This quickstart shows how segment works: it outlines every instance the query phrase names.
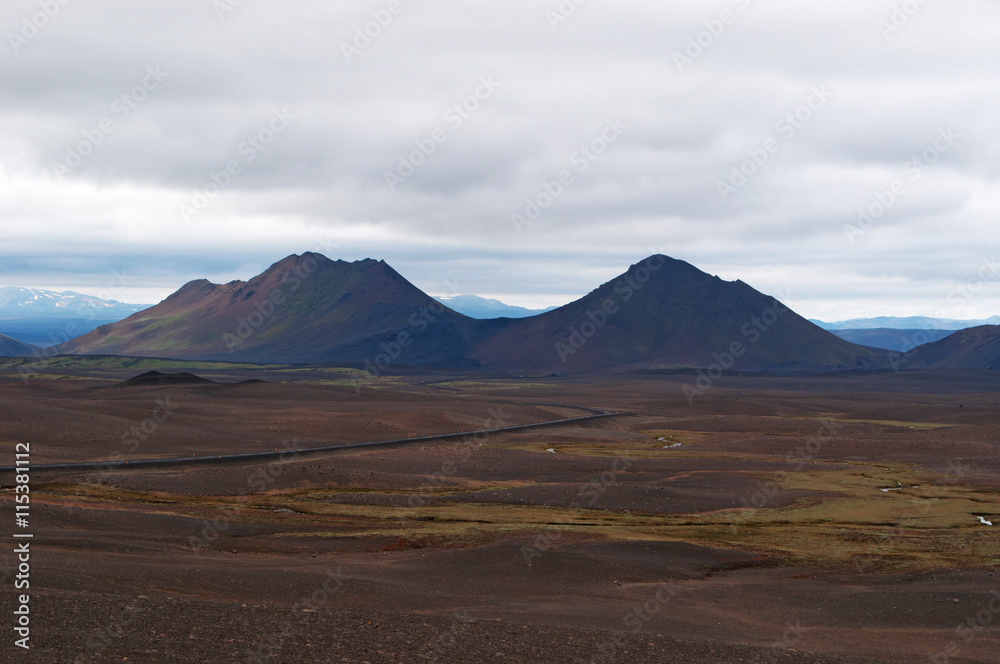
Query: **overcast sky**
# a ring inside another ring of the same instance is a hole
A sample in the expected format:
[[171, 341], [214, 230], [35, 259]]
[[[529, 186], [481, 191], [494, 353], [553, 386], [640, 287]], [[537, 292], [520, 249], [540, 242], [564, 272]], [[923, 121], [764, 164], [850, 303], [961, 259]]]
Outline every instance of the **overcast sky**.
[[353, 2], [250, 0], [4, 0], [0, 13], [0, 285], [71, 289], [130, 302], [156, 302], [190, 279], [245, 280], [289, 254], [313, 250], [347, 260], [382, 258], [430, 294], [474, 293], [528, 306], [560, 305], [590, 291], [653, 252], [664, 253], [785, 300], [803, 315], [831, 320], [882, 314], [969, 318], [1000, 314], [1000, 264], [995, 263], [1000, 205], [1000, 2], [981, 0], [844, 0], [836, 3], [783, 0], [648, 1], [556, 0], [378, 0]]

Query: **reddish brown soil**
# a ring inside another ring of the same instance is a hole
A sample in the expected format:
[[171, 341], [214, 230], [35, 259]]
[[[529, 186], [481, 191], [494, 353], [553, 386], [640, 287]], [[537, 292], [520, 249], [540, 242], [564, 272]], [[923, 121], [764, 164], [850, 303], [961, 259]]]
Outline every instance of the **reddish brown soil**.
[[[820, 569], [786, 565], [779, 552], [736, 551], [678, 542], [595, 539], [543, 529], [443, 544], [374, 533], [364, 520], [282, 512], [258, 519], [235, 519], [198, 552], [189, 543], [223, 512], [193, 501], [245, 495], [257, 465], [245, 464], [120, 472], [96, 478], [114, 491], [95, 500], [86, 473], [39, 473], [32, 479], [39, 496], [32, 513], [32, 662], [718, 662], [918, 662], [953, 649], [952, 663], [997, 662], [999, 613], [968, 641], [957, 636], [956, 627], [988, 610], [992, 592], [1000, 590], [1000, 574], [990, 567], [872, 572], [851, 568]], [[136, 456], [251, 451], [292, 436], [315, 442], [373, 439], [476, 428], [498, 407], [511, 423], [550, 419], [560, 410], [525, 403], [550, 401], [638, 411], [628, 418], [485, 438], [441, 483], [454, 493], [426, 497], [427, 504], [460, 506], [582, 505], [609, 514], [698, 514], [740, 504], [761, 480], [788, 468], [783, 456], [816, 432], [823, 417], [879, 421], [846, 423], [807, 467], [827, 468], [851, 460], [878, 460], [943, 472], [960, 458], [967, 483], [999, 487], [1000, 378], [974, 373], [789, 378], [725, 378], [691, 406], [679, 392], [690, 376], [646, 376], [557, 381], [528, 388], [450, 392], [419, 385], [385, 391], [283, 384], [150, 388], [112, 392], [81, 381], [0, 384], [0, 439], [9, 458], [12, 441], [31, 440], [33, 462], [98, 459], [114, 448], [122, 433], [152, 414], [156, 399], [172, 398], [184, 406], [138, 449]], [[467, 444], [455, 441], [294, 459], [273, 479], [268, 492], [330, 489], [333, 506], [401, 506], [447, 463], [461, 458]], [[545, 448], [590, 443], [625, 449], [654, 430], [699, 434], [696, 449], [719, 456], [636, 457], [587, 505], [585, 489], [616, 457], [546, 453]], [[768, 507], [825, 499], [823, 492], [783, 491], [770, 498]], [[115, 491], [153, 492], [164, 500], [115, 500]], [[10, 590], [13, 555], [0, 556], [4, 588]], [[0, 645], [0, 662], [16, 660], [9, 642]], [[910, 430], [913, 422], [949, 424], [949, 428]], [[3, 513], [12, 514], [10, 494], [5, 493]]]

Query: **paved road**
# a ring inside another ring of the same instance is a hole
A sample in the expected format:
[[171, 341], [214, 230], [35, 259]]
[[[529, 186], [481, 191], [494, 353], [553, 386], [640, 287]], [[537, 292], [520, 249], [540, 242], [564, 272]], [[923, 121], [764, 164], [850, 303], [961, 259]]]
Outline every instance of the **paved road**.
[[[88, 470], [112, 471], [161, 466], [218, 464], [273, 459], [287, 459], [336, 451], [380, 447], [397, 446], [416, 443], [423, 443], [442, 440], [480, 436], [511, 431], [524, 430], [625, 415], [630, 413], [563, 404], [539, 403], [533, 405], [550, 406], [580, 410], [589, 413], [585, 415], [540, 422], [410, 438], [343, 444], [310, 448], [289, 449], [278, 451], [210, 456], [136, 459], [124, 461], [35, 464], [30, 467], [30, 472]], [[0, 474], [13, 473], [17, 468], [13, 466], [2, 466]]]

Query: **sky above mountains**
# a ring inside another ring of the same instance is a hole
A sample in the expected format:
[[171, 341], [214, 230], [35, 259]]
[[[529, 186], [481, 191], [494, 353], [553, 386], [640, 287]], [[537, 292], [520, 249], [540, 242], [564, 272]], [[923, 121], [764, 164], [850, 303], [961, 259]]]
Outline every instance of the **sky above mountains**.
[[834, 4], [752, 0], [608, 3], [515, 1], [489, 4], [438, 0], [383, 0], [354, 3], [158, 0], [125, 6], [105, 0], [67, 4], [12, 0], [0, 10], [0, 96], [0, 285], [72, 290], [126, 302], [157, 302], [190, 279], [245, 280], [287, 254], [315, 251], [346, 260], [383, 258], [429, 294], [473, 293], [532, 308], [565, 304], [651, 254], [664, 253], [782, 299], [803, 315], [830, 320], [882, 315], [984, 318], [1000, 312], [1000, 268], [995, 251], [1000, 133], [997, 123], [1000, 4], [983, 0], [942, 3], [854, 0]]

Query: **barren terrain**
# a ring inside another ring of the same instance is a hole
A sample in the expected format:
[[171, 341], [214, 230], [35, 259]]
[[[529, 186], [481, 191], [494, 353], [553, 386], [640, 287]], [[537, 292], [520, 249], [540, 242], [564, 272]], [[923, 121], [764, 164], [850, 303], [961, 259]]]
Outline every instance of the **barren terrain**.
[[[459, 432], [579, 415], [569, 404], [632, 413], [594, 422], [313, 456], [290, 452], [280, 461], [124, 470], [32, 473], [32, 661], [59, 662], [862, 662], [996, 662], [1000, 613], [1000, 537], [984, 521], [1000, 523], [1000, 379], [992, 372], [964, 371], [806, 377], [725, 376], [690, 402], [680, 390], [698, 377], [667, 373], [597, 378], [504, 378], [403, 374], [355, 386], [356, 372], [345, 369], [208, 365], [98, 359], [54, 362], [24, 382], [10, 366], [0, 378], [0, 439], [8, 466], [17, 442], [31, 442], [32, 463], [216, 455]], [[122, 381], [151, 369], [192, 372], [224, 384], [118, 387]], [[8, 592], [15, 560], [8, 550], [0, 560]], [[2, 494], [6, 514], [13, 514], [11, 489]]]

